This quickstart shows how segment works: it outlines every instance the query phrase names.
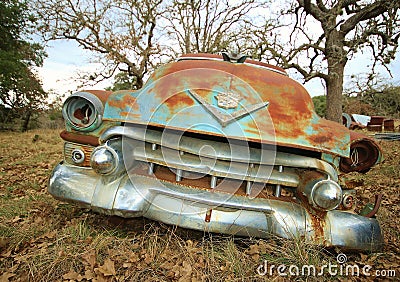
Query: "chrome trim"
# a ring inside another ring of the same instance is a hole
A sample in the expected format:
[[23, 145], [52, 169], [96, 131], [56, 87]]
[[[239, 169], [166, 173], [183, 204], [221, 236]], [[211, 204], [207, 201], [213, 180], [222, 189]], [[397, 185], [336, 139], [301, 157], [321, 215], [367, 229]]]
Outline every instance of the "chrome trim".
[[179, 62], [177, 61], [190, 60], [203, 60], [220, 61], [224, 61], [222, 57], [221, 58], [205, 57], [179, 57], [174, 61]]
[[[276, 197], [280, 197], [282, 189], [281, 185], [279, 184], [277, 184], [276, 187], [275, 191], [275, 195]], [[278, 169], [278, 172], [282, 173], [283, 171], [283, 167], [281, 164]]]
[[[109, 139], [117, 136], [121, 136], [141, 141], [157, 144], [172, 149], [181, 151], [188, 153], [220, 160], [228, 160], [233, 162], [254, 163], [263, 165], [278, 166], [298, 168], [306, 168], [315, 169], [328, 175], [334, 181], [338, 182], [338, 175], [336, 171], [328, 162], [314, 158], [280, 152], [276, 152], [275, 160], [263, 157], [263, 150], [253, 148], [249, 148], [235, 144], [235, 151], [232, 155], [232, 147], [230, 144], [216, 141], [205, 140], [179, 135], [173, 132], [164, 133], [154, 130], [132, 125], [118, 126], [107, 129], [99, 138], [99, 143], [104, 143]], [[215, 154], [211, 154], [205, 150], [200, 150], [205, 146], [210, 146], [214, 148]]]
[[326, 246], [336, 246], [349, 249], [373, 251], [381, 248], [383, 244], [383, 238], [379, 224], [376, 219], [368, 218], [348, 212], [336, 211], [328, 211], [324, 217], [317, 219], [300, 204], [296, 202], [281, 201], [277, 199], [251, 198], [244, 196], [227, 194], [212, 190], [203, 190], [193, 189], [176, 183], [164, 182], [152, 177], [122, 174], [118, 175], [100, 176], [94, 173], [92, 169], [84, 168], [61, 163], [54, 169], [50, 178], [48, 190], [54, 197], [66, 201], [74, 202], [102, 213], [127, 217], [135, 217], [142, 216], [155, 220], [187, 228], [210, 232], [215, 232], [245, 236], [254, 236], [264, 238], [275, 236], [292, 239], [297, 238]]
[[[335, 209], [341, 204], [343, 196], [343, 192], [342, 189], [339, 184], [329, 179], [325, 180], [321, 180], [315, 183], [311, 189], [310, 194], [308, 197], [309, 200], [314, 207], [324, 210], [333, 210]], [[319, 205], [318, 204], [315, 199], [318, 187], [325, 184], [329, 184], [336, 187], [338, 189], [339, 193], [339, 195], [337, 197], [337, 203], [333, 206], [329, 208], [324, 208]]]
[[148, 170], [148, 174], [151, 175], [154, 173], [154, 163], [148, 163], [149, 167]]
[[[253, 170], [245, 163], [217, 160], [205, 157], [201, 158], [197, 155], [189, 154], [182, 155], [177, 155], [175, 150], [166, 148], [153, 151], [150, 144], [146, 142], [143, 146], [134, 148], [132, 154], [134, 160], [153, 163], [175, 169], [180, 170], [186, 170], [212, 176], [232, 178], [233, 179], [261, 182], [267, 182], [271, 184], [279, 184], [291, 187], [297, 187], [299, 183], [299, 178], [292, 168], [292, 172], [288, 167], [285, 173], [280, 173], [268, 166], [264, 165], [254, 165]], [[124, 158], [129, 158], [125, 153]]]
[[[222, 57], [220, 58], [202, 57], [180, 57], [176, 59], [176, 62], [180, 61], [189, 60], [202, 60], [219, 61], [224, 61]], [[275, 72], [283, 75], [288, 76], [288, 74], [287, 73], [274, 68], [263, 66], [247, 62], [244, 62], [245, 65], [259, 68]]]
[[[102, 118], [104, 110], [104, 108], [103, 104], [99, 98], [95, 95], [91, 93], [82, 91], [83, 92], [78, 92], [74, 93], [67, 98], [64, 103], [62, 109], [62, 114], [65, 120], [68, 124], [69, 125], [75, 129], [81, 131], [91, 131], [99, 127], [102, 122]], [[88, 102], [92, 104], [96, 112], [96, 116], [95, 120], [91, 123], [84, 127], [81, 127], [77, 126], [71, 121], [67, 111], [68, 104], [72, 98], [81, 98], [87, 100]]]
[[[90, 163], [92, 168], [99, 174], [104, 175], [108, 175], [113, 173], [114, 172], [118, 169], [118, 165], [121, 161], [119, 157], [117, 152], [110, 146], [106, 145], [96, 147], [93, 151], [91, 155]], [[98, 163], [96, 159], [97, 155], [100, 150], [104, 150], [110, 153], [111, 154], [111, 158], [107, 158], [107, 162], [112, 164], [112, 165], [111, 169], [105, 172], [99, 172], [100, 168]]]
[[275, 72], [281, 74], [285, 76], [287, 76], [289, 75], [285, 72], [281, 71], [277, 69], [268, 67], [255, 64], [244, 62], [245, 65], [249, 65], [254, 67], [267, 70]]
[[210, 187], [213, 189], [216, 187], [218, 179], [218, 177], [214, 176], [212, 176], [211, 179]]
[[[81, 149], [74, 149], [71, 153], [71, 160], [76, 164], [80, 164], [84, 162], [86, 157], [84, 153]], [[77, 158], [76, 154], [79, 154], [80, 158]]]
[[[196, 93], [196, 91], [188, 89], [187, 92], [196, 99], [199, 103], [203, 105], [205, 109], [215, 117], [216, 117], [218, 122], [224, 127], [236, 120], [241, 118], [251, 113], [269, 105], [269, 102], [264, 102], [253, 105], [250, 105], [245, 107], [230, 114], [226, 114], [213, 105], [212, 105], [205, 100], [202, 96]], [[222, 92], [217, 92], [220, 93]]]
[[[91, 154], [95, 147], [88, 145], [79, 144], [70, 142], [65, 142], [64, 145], [64, 160], [69, 163], [81, 166], [90, 166], [90, 158]], [[75, 163], [72, 158], [72, 153], [74, 150], [78, 150], [83, 152], [85, 157], [83, 161], [80, 163]]]

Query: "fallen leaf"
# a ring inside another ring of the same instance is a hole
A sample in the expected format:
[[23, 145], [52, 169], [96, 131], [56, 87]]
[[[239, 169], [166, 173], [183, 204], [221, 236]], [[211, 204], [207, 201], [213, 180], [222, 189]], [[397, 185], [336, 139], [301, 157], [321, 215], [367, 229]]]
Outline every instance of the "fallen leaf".
[[0, 250], [4, 248], [8, 245], [8, 240], [4, 237], [0, 237]]
[[260, 249], [259, 245], [255, 244], [253, 245], [251, 245], [249, 249], [250, 250], [246, 250], [246, 253], [250, 255], [260, 254], [258, 253], [260, 253]]
[[9, 278], [11, 278], [16, 275], [16, 274], [8, 272], [3, 273], [0, 277], [0, 282], [9, 282]]
[[175, 264], [172, 262], [166, 261], [160, 265], [160, 267], [166, 270], [171, 270], [174, 266]]
[[182, 275], [188, 277], [186, 276], [190, 276], [192, 272], [192, 268], [189, 262], [185, 261], [183, 261], [182, 265], [182, 269], [181, 271]]
[[44, 233], [44, 237], [48, 238], [49, 239], [54, 239], [56, 237], [57, 233], [57, 231], [55, 230], [52, 231], [45, 234]]
[[128, 262], [132, 263], [136, 263], [136, 262], [140, 261], [140, 259], [137, 253], [131, 253], [129, 257], [129, 258]]
[[83, 277], [79, 274], [72, 270], [71, 271], [67, 273], [62, 276], [64, 278], [62, 279], [71, 280], [82, 281]]
[[89, 268], [93, 270], [96, 264], [96, 252], [93, 250], [92, 250], [82, 255], [82, 259], [91, 267]]
[[123, 268], [128, 268], [132, 267], [132, 265], [134, 264], [130, 263], [125, 262], [124, 264], [123, 262]]
[[0, 253], [0, 257], [2, 257], [6, 258], [11, 256], [11, 251], [10, 249], [7, 253], [1, 254]]
[[101, 276], [98, 276], [92, 279], [94, 280], [91, 281], [96, 282], [106, 282], [110, 281], [108, 279]]
[[19, 216], [17, 216], [13, 218], [11, 222], [14, 223], [18, 222], [22, 220], [24, 220]]
[[175, 275], [174, 271], [169, 271], [166, 273], [166, 277], [171, 279], [175, 277]]
[[105, 276], [112, 276], [116, 275], [116, 273], [114, 263], [112, 260], [108, 259], [106, 259], [103, 265], [96, 269]]
[[84, 276], [85, 279], [88, 280], [93, 280], [91, 279], [95, 278], [95, 273], [94, 275], [93, 271], [90, 270], [86, 270]]
[[150, 264], [153, 260], [153, 259], [150, 255], [146, 253], [144, 256], [145, 258], [144, 257], [144, 261], [146, 264]]

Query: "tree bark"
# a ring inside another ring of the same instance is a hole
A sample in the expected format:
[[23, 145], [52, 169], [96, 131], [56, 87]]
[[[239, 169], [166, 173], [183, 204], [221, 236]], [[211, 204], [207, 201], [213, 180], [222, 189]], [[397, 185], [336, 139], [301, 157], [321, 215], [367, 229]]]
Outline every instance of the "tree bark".
[[144, 83], [143, 78], [144, 77], [140, 77], [138, 75], [136, 81], [134, 85], [135, 85], [136, 89], [140, 89], [142, 88]]
[[29, 122], [31, 117], [32, 111], [30, 110], [28, 110], [25, 115], [23, 121], [23, 125], [22, 123], [21, 130], [22, 132], [26, 132], [28, 129]]
[[342, 99], [343, 85], [344, 63], [337, 63], [332, 66], [328, 66], [328, 80], [326, 81], [327, 89], [327, 96], [326, 102], [327, 106], [326, 111], [326, 118], [333, 121], [337, 122], [342, 123], [342, 103], [343, 105]]
[[[326, 118], [335, 122], [342, 123], [342, 94], [343, 90], [344, 70], [345, 66], [347, 62], [347, 58], [343, 43], [344, 39], [344, 34], [339, 32], [335, 29], [331, 29], [330, 32], [325, 32], [329, 35], [327, 36], [326, 49], [326, 56], [328, 64], [328, 75], [326, 79], [325, 78], [327, 89], [327, 98], [326, 102], [327, 106], [326, 111]], [[332, 26], [333, 22], [329, 25]]]

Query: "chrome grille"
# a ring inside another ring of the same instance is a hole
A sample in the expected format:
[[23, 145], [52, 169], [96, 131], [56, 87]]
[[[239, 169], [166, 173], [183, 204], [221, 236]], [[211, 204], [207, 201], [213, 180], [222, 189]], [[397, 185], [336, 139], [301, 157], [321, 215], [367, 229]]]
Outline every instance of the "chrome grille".
[[[87, 145], [85, 145], [69, 142], [65, 142], [64, 145], [64, 159], [67, 163], [79, 166], [88, 167], [90, 166], [90, 158], [91, 154], [95, 147]], [[72, 155], [74, 150], [81, 150], [84, 154], [84, 158], [83, 162], [79, 163], [74, 162], [72, 158]]]
[[124, 158], [131, 157], [134, 161], [148, 164], [148, 174], [153, 174], [154, 170], [159, 166], [170, 168], [175, 172], [175, 182], [181, 182], [188, 173], [194, 173], [204, 177], [210, 177], [208, 188], [215, 188], [221, 179], [241, 180], [245, 183], [246, 194], [250, 195], [254, 185], [275, 185], [275, 196], [280, 196], [284, 188], [294, 189], [299, 185], [301, 172], [311, 169], [319, 171], [327, 175], [331, 180], [337, 180], [338, 176], [334, 168], [326, 162], [318, 159], [289, 153], [271, 151], [269, 146], [266, 150], [249, 147], [234, 141], [230, 143], [186, 136], [176, 131], [164, 131], [131, 125], [132, 126], [120, 126], [109, 129], [100, 137], [100, 142], [104, 142], [109, 139], [118, 136], [123, 136]]

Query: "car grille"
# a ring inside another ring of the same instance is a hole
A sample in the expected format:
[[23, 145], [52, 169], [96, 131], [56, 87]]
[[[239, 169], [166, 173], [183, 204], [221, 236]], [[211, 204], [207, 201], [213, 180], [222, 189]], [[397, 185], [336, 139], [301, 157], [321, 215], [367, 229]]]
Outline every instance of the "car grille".
[[274, 146], [260, 146], [256, 148], [249, 146], [244, 142], [236, 140], [220, 140], [216, 137], [197, 134], [183, 134], [179, 131], [143, 127], [138, 125], [126, 125], [108, 129], [100, 138], [100, 142], [104, 143], [111, 138], [122, 136], [125, 164], [127, 158], [131, 158], [136, 165], [132, 172], [140, 174], [145, 174], [184, 185], [208, 189], [225, 189], [224, 186], [233, 187], [239, 192], [243, 190], [246, 195], [252, 195], [256, 190], [257, 194], [266, 187], [271, 188], [276, 196], [280, 196], [283, 190], [292, 191], [299, 185], [301, 173], [308, 169], [317, 170], [322, 172], [332, 179], [337, 181], [337, 174], [333, 167], [326, 162], [315, 158], [277, 151], [273, 150]]

